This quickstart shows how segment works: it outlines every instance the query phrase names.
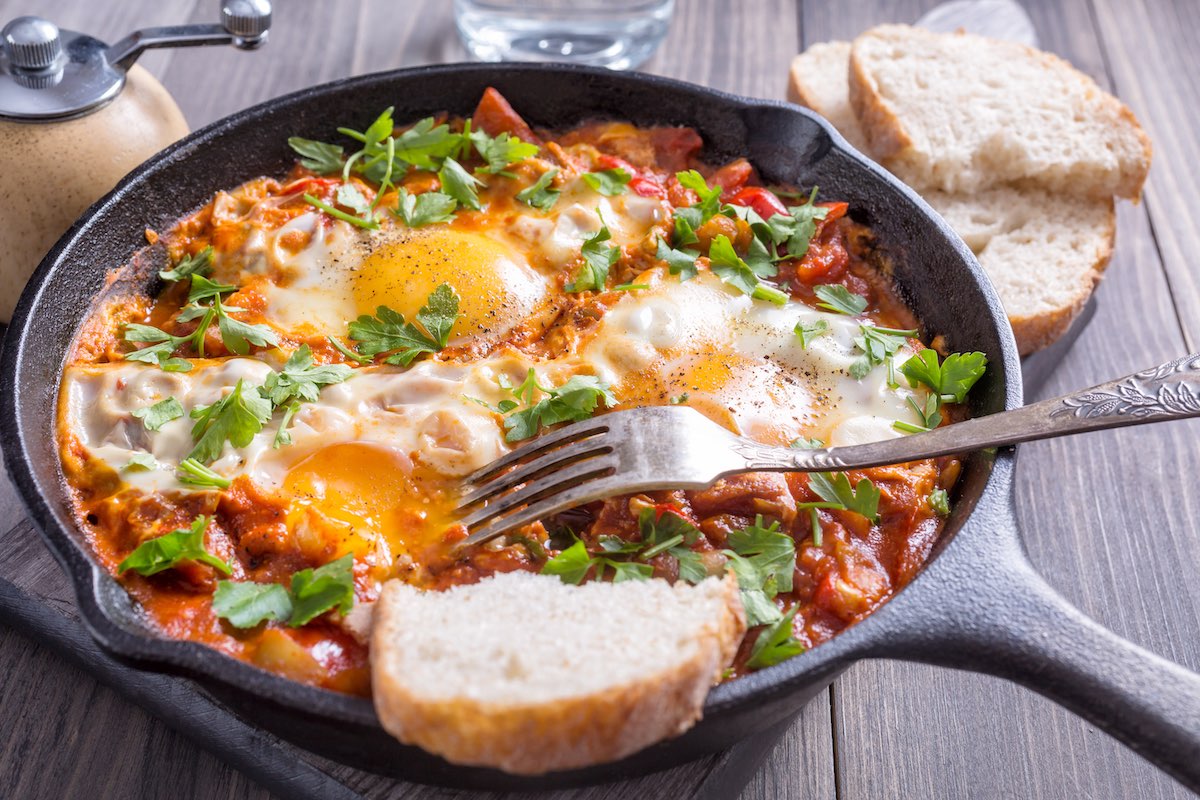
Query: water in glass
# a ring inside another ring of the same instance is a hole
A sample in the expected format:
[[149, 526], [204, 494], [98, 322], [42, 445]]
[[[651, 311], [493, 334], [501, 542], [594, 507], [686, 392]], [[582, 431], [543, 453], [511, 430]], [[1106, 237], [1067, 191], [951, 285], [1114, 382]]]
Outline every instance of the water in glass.
[[455, 20], [463, 43], [471, 54], [483, 61], [561, 61], [620, 69], [636, 68], [651, 56], [666, 35], [675, 0], [455, 0]]

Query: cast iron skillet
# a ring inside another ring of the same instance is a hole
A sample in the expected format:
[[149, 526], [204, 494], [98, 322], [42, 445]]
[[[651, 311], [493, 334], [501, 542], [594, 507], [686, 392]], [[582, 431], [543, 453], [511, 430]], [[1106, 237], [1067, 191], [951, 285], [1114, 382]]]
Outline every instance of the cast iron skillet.
[[[128, 263], [148, 227], [161, 230], [220, 190], [260, 175], [282, 175], [294, 161], [287, 136], [333, 139], [337, 125], [366, 125], [381, 109], [394, 104], [400, 122], [442, 110], [469, 114], [487, 85], [496, 86], [533, 125], [560, 129], [596, 117], [692, 126], [701, 132], [710, 163], [744, 154], [768, 181], [820, 187], [824, 197], [849, 200], [852, 217], [874, 227], [900, 290], [922, 321], [926, 338], [942, 333], [953, 351], [981, 350], [989, 357], [989, 371], [970, 396], [974, 414], [989, 414], [1021, 405], [1021, 377], [1011, 332], [993, 290], [966, 246], [916, 195], [856, 152], [821, 118], [791, 105], [745, 99], [662, 78], [560, 66], [434, 66], [355, 78], [305, 90], [234, 115], [193, 134], [145, 163], [85, 214], [42, 262], [21, 299], [4, 344], [1, 427], [6, 465], [49, 546], [74, 581], [83, 618], [97, 639], [113, 653], [152, 668], [191, 676], [245, 718], [312, 751], [359, 767], [421, 782], [471, 788], [544, 788], [602, 782], [664, 769], [725, 747], [792, 715], [854, 660], [866, 657], [903, 658], [988, 673], [1024, 683], [1093, 722], [1195, 789], [1200, 781], [1200, 678], [1118, 638], [1082, 616], [1032, 572], [1019, 539], [1012, 506], [1013, 450], [978, 453], [967, 459], [952, 513], [935, 557], [910, 586], [866, 620], [809, 653], [712, 690], [701, 722], [688, 732], [615, 763], [533, 778], [451, 765], [416, 748], [402, 746], [381, 730], [369, 702], [290, 682], [196, 644], [160, 638], [145, 624], [129, 597], [91, 558], [75, 526], [60, 471], [53, 429], [60, 373], [71, 342], [113, 266]], [[133, 269], [129, 281], [152, 287], [152, 269]]]

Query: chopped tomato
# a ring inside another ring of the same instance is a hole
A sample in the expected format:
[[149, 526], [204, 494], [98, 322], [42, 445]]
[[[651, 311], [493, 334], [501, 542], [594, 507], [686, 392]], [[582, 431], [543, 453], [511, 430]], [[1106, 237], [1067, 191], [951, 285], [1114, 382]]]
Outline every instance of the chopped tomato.
[[771, 191], [762, 187], [745, 187], [729, 198], [728, 202], [735, 205], [750, 207], [765, 220], [776, 214], [788, 214], [787, 209], [781, 200]]
[[543, 144], [523, 119], [496, 89], [488, 87], [484, 92], [472, 118], [474, 128], [482, 130], [490, 136], [497, 136], [501, 133], [508, 133], [525, 141], [540, 145]]
[[641, 196], [648, 197], [667, 197], [667, 191], [655, 176], [640, 171], [627, 161], [616, 156], [606, 154], [602, 154], [596, 158], [596, 165], [601, 169], [621, 169], [632, 177], [627, 185], [629, 190]]
[[739, 158], [718, 169], [709, 181], [709, 185], [720, 186], [723, 190], [721, 200], [726, 202], [744, 187], [753, 175], [754, 169], [745, 158]]

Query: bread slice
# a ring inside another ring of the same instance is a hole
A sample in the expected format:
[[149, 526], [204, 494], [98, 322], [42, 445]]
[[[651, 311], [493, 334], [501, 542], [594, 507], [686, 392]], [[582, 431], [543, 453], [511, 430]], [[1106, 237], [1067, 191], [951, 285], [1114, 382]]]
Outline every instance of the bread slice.
[[851, 44], [842, 40], [813, 45], [793, 59], [789, 75], [788, 97], [791, 101], [807, 107], [824, 117], [859, 151], [869, 155], [867, 142], [849, 101], [848, 75]]
[[1113, 250], [1116, 226], [1113, 200], [1064, 197], [1041, 190], [1001, 187], [966, 196], [933, 191], [923, 196], [955, 229], [976, 255], [997, 290], [1013, 328], [1021, 356], [1046, 347], [1064, 333], [1091, 295], [1110, 259]]
[[454, 763], [493, 767], [520, 774], [537, 774], [615, 760], [689, 728], [699, 718], [706, 693], [732, 661], [746, 626], [735, 576], [708, 579], [696, 585], [653, 580], [567, 585], [556, 577], [515, 571], [440, 592], [424, 592], [395, 580], [386, 583], [376, 607], [370, 652], [375, 706], [383, 727], [403, 742], [417, 745]]
[[1054, 192], [1098, 198], [1118, 196], [1137, 200], [1150, 165], [1151, 144], [1130, 110], [1061, 58], [1023, 45], [964, 33], [942, 34], [902, 25], [883, 25], [865, 32], [852, 43], [849, 68], [849, 97], [872, 153], [913, 188], [965, 193], [1014, 182]]

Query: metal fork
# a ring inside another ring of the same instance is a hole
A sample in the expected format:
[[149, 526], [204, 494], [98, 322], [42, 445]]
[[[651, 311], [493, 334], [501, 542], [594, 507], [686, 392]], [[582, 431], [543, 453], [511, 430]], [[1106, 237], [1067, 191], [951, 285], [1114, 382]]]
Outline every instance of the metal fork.
[[612, 412], [544, 434], [467, 477], [468, 490], [458, 509], [470, 533], [463, 545], [481, 544], [507, 531], [585, 503], [615, 495], [666, 489], [701, 489], [721, 478], [745, 472], [839, 470], [900, 463], [1088, 431], [1200, 416], [1200, 354], [1194, 354], [1096, 387], [1010, 411], [979, 417], [914, 435], [865, 444], [819, 449], [799, 449], [763, 445], [732, 433], [687, 406], [648, 407]]

